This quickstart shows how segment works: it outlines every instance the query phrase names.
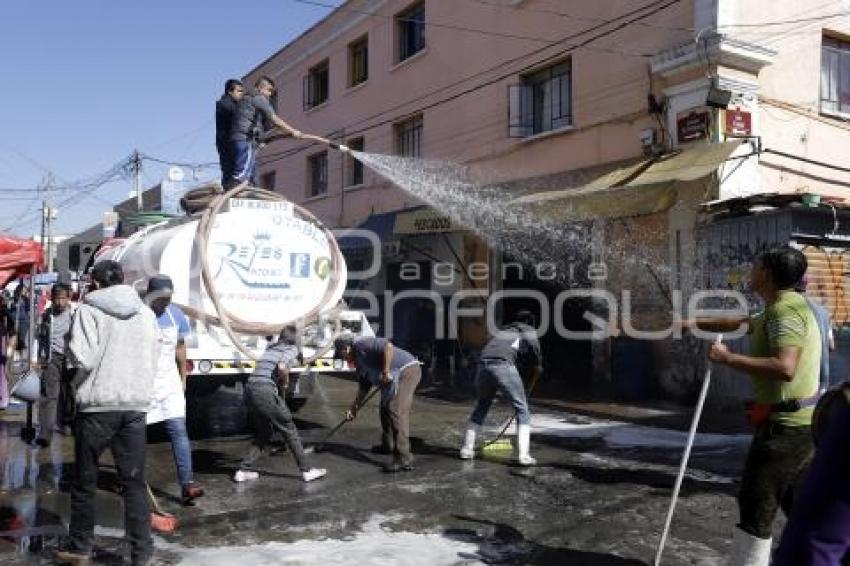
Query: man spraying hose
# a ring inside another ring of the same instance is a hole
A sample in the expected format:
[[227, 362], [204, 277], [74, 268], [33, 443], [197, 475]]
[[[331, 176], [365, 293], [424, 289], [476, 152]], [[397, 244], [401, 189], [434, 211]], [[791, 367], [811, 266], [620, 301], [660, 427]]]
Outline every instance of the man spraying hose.
[[269, 100], [275, 91], [275, 84], [271, 78], [264, 76], [257, 80], [254, 91], [242, 97], [237, 104], [230, 135], [232, 156], [234, 160], [234, 170], [231, 178], [225, 181], [224, 189], [229, 189], [238, 184], [247, 181], [254, 185], [257, 165], [257, 151], [260, 138], [268, 127], [277, 127], [296, 138], [302, 138], [302, 133], [291, 126], [277, 115]]
[[499, 331], [487, 344], [481, 354], [476, 381], [478, 392], [478, 401], [465, 428], [463, 444], [460, 450], [460, 459], [472, 459], [474, 455], [475, 440], [484, 422], [497, 392], [501, 391], [508, 397], [516, 412], [517, 424], [517, 462], [524, 466], [534, 466], [537, 460], [530, 456], [530, 441], [531, 417], [522, 381], [518, 367], [532, 367], [532, 382], [536, 380], [542, 370], [542, 356], [534, 327], [535, 321], [534, 316], [528, 311], [523, 310], [516, 314], [514, 322]]

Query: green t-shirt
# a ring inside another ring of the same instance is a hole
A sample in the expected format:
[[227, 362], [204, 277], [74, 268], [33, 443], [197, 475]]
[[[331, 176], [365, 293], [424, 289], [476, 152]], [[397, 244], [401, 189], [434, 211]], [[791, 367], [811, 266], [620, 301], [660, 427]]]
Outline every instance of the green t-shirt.
[[[776, 302], [767, 306], [765, 310], [752, 318], [751, 355], [755, 357], [770, 357], [780, 347], [798, 347], [801, 351], [799, 361], [792, 381], [787, 382], [751, 375], [756, 402], [772, 404], [791, 399], [801, 399], [814, 396], [818, 389], [821, 353], [820, 333], [815, 317], [803, 296], [793, 291], [782, 291]], [[806, 426], [811, 424], [814, 407], [808, 407], [792, 413], [784, 412], [773, 413], [770, 420], [787, 426]]]

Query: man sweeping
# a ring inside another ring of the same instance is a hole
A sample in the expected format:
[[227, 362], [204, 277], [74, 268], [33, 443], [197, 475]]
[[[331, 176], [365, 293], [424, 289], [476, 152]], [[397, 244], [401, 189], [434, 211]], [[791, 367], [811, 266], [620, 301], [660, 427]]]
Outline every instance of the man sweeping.
[[185, 339], [191, 332], [189, 322], [182, 310], [171, 302], [174, 286], [170, 277], [166, 275], [157, 275], [149, 279], [145, 301], [157, 317], [159, 349], [159, 355], [153, 393], [153, 399], [146, 416], [146, 424], [150, 425], [162, 422], [169, 437], [181, 492], [181, 502], [185, 505], [190, 505], [198, 498], [204, 495], [204, 489], [194, 481], [191, 446], [186, 427], [186, 401], [184, 392], [186, 385], [186, 350]]
[[473, 459], [476, 438], [484, 422], [497, 392], [501, 391], [510, 401], [516, 412], [517, 426], [517, 445], [516, 461], [523, 466], [534, 466], [537, 460], [530, 456], [530, 444], [531, 416], [519, 368], [531, 368], [531, 382], [536, 381], [542, 371], [542, 358], [539, 342], [533, 326], [535, 322], [534, 316], [528, 311], [523, 310], [518, 312], [514, 318], [514, 322], [503, 328], [487, 343], [481, 354], [479, 362], [476, 383], [478, 394], [478, 401], [465, 428], [463, 444], [460, 450], [460, 459]]
[[751, 275], [751, 287], [765, 302], [764, 311], [750, 318], [734, 320], [699, 320], [687, 323], [709, 331], [733, 331], [746, 323], [750, 337], [750, 355], [734, 353], [722, 344], [712, 345], [708, 356], [714, 363], [726, 365], [750, 375], [755, 399], [748, 407], [748, 419], [756, 430], [747, 457], [738, 499], [740, 521], [734, 535], [730, 565], [767, 565], [770, 557], [772, 527], [780, 506], [788, 515], [794, 495], [793, 490], [812, 454], [811, 428], [813, 409], [818, 397], [822, 345], [817, 321], [805, 298], [794, 290], [807, 270], [806, 257], [798, 250], [784, 246], [763, 253], [756, 258]]
[[256, 470], [256, 464], [259, 459], [267, 454], [274, 431], [282, 433], [288, 448], [294, 457], [304, 482], [310, 482], [326, 475], [326, 469], [310, 467], [290, 411], [280, 392], [285, 391], [289, 383], [289, 370], [298, 363], [300, 355], [297, 339], [298, 334], [296, 327], [290, 325], [283, 328], [277, 341], [267, 348], [246, 383], [244, 396], [249, 416], [254, 428], [254, 438], [251, 448], [240, 464], [240, 468], [235, 474], [232, 480], [239, 482], [258, 479], [259, 474]]
[[353, 420], [372, 386], [381, 388], [380, 417], [382, 431], [381, 444], [372, 448], [372, 452], [393, 455], [392, 463], [385, 466], [384, 470], [389, 473], [406, 472], [414, 469], [409, 437], [410, 425], [410, 414], [414, 393], [421, 379], [421, 364], [413, 355], [395, 345], [387, 339], [378, 337], [360, 337], [355, 339], [352, 334], [344, 334], [335, 341], [335, 359], [343, 359], [354, 365], [359, 373], [359, 387], [357, 396], [345, 416], [346, 420]]

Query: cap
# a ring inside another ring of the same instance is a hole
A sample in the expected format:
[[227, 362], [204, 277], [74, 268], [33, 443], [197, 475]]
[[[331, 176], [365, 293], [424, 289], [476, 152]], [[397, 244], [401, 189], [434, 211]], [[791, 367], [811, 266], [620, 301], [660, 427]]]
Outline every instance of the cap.
[[160, 274], [151, 278], [148, 282], [147, 293], [155, 293], [172, 292], [174, 291], [174, 287], [172, 279], [168, 275]]

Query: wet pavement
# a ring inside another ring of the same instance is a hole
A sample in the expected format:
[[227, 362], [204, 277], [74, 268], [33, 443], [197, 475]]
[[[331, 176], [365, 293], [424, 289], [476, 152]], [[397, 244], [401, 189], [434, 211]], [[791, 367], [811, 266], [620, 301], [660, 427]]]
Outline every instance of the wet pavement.
[[[311, 464], [329, 469], [328, 477], [309, 484], [302, 483], [292, 457], [284, 451], [262, 462], [260, 480], [238, 484], [230, 480], [248, 443], [244, 434], [193, 441], [196, 478], [208, 491], [193, 507], [181, 507], [169, 443], [151, 441], [148, 458], [148, 480], [164, 508], [181, 518], [176, 534], [156, 537], [156, 564], [324, 564], [436, 565], [441, 564], [557, 564], [620, 565], [649, 563], [654, 555], [686, 432], [641, 424], [639, 412], [631, 411], [630, 422], [583, 414], [548, 403], [536, 405], [531, 450], [540, 465], [525, 469], [510, 464], [509, 452], [465, 462], [456, 459], [461, 427], [471, 407], [470, 402], [448, 401], [425, 388], [414, 403], [412, 431], [417, 458], [415, 471], [388, 475], [380, 470], [386, 459], [368, 450], [378, 439], [377, 408], [374, 401], [311, 458]], [[18, 438], [23, 409], [0, 412], [0, 563], [50, 564], [61, 534], [66, 532], [69, 513], [68, 479], [73, 455], [71, 440], [58, 436], [49, 449], [29, 447]], [[737, 515], [734, 496], [749, 436], [734, 434], [700, 434], [696, 443], [665, 554], [664, 564], [722, 564]], [[97, 504], [97, 563], [120, 564], [125, 550], [121, 541], [123, 514], [109, 455], [103, 458]], [[298, 414], [298, 425], [307, 444], [320, 440], [339, 419], [355, 394], [355, 383], [323, 376], [317, 393]], [[493, 439], [508, 409], [495, 408], [488, 438]], [[649, 422], [666, 412], [648, 411]]]

